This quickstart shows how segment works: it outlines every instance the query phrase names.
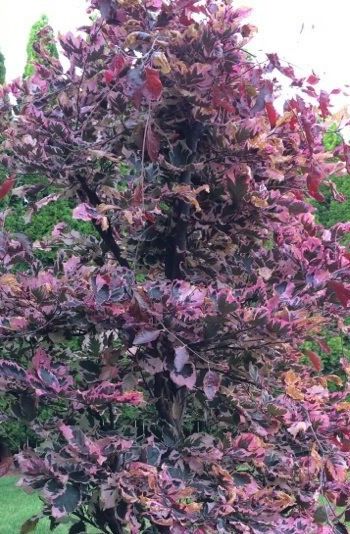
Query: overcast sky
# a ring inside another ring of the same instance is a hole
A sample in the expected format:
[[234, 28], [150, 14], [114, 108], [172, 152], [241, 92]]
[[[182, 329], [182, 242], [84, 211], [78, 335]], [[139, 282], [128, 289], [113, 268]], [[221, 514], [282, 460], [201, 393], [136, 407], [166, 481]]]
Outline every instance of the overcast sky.
[[291, 1], [273, 0], [246, 0], [245, 4], [251, 6], [254, 10], [250, 18], [258, 26], [259, 30], [254, 42], [254, 47], [261, 48], [268, 52], [277, 51], [280, 56], [300, 67], [302, 71], [309, 72], [312, 68], [321, 78], [324, 86], [329, 89], [350, 83], [350, 62], [348, 58], [349, 42], [349, 34], [350, 4], [349, 0], [334, 0], [330, 1], [314, 0], [295, 0]]
[[[255, 8], [250, 20], [259, 27], [259, 31], [250, 48], [268, 51], [278, 51], [279, 55], [299, 67], [306, 74], [313, 68], [322, 78], [322, 83], [325, 89], [343, 86], [350, 82], [349, 37], [350, 4], [349, 0], [333, 0], [329, 2], [318, 0], [238, 0], [237, 5], [245, 5]], [[85, 17], [86, 0], [0, 0], [0, 47], [5, 54], [8, 79], [12, 79], [22, 74], [25, 61], [25, 48], [30, 27], [42, 14], [46, 14], [55, 31], [63, 32], [71, 30], [85, 22]], [[341, 104], [346, 103], [344, 98]]]
[[83, 0], [0, 0], [0, 48], [6, 57], [7, 81], [19, 76], [23, 73], [26, 56], [25, 50], [30, 29], [33, 23], [37, 21], [43, 13], [47, 15], [50, 23], [56, 32], [61, 30], [61, 33], [72, 30], [81, 25], [86, 21], [86, 8], [87, 2]]

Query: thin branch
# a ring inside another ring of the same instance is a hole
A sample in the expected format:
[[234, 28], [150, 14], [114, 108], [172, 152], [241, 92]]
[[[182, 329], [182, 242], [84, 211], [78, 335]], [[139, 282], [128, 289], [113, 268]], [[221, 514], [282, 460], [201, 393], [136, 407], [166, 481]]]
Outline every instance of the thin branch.
[[[122, 256], [120, 247], [115, 240], [110, 223], [107, 229], [103, 230], [99, 224], [94, 223], [94, 225], [99, 234], [107, 248], [114, 256], [117, 260], [121, 266], [129, 268], [129, 262]], [[77, 178], [81, 186], [83, 192], [91, 204], [96, 207], [100, 204], [100, 200], [97, 195], [96, 192], [90, 189], [85, 179], [82, 175], [77, 174]]]

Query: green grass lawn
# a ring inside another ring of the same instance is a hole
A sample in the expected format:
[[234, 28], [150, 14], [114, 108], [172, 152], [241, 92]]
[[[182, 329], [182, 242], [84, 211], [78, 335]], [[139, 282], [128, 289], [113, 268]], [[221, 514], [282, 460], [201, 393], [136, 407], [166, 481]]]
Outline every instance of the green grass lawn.
[[[42, 506], [41, 502], [36, 494], [29, 495], [24, 492], [15, 485], [19, 477], [11, 476], [0, 478], [0, 534], [20, 534], [20, 530], [23, 523], [41, 510]], [[50, 534], [49, 521], [45, 519], [40, 521], [35, 529], [34, 534]], [[52, 532], [55, 534], [68, 534], [72, 522], [58, 527]], [[88, 527], [87, 534], [97, 534], [100, 532], [94, 528]]]
[[[19, 477], [11, 476], [0, 478], [0, 534], [19, 534], [22, 525], [26, 520], [40, 511], [42, 507], [42, 503], [36, 494], [30, 495], [27, 494], [15, 486]], [[39, 522], [34, 532], [36, 534], [50, 534], [49, 521], [45, 519]], [[53, 531], [56, 534], [67, 534], [72, 523], [62, 525]], [[89, 534], [98, 533], [96, 529], [88, 529]]]

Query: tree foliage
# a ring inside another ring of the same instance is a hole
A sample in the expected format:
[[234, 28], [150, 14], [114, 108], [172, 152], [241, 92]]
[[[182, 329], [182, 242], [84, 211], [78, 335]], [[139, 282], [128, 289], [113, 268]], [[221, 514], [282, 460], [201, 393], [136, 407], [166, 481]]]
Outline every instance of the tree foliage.
[[57, 58], [58, 57], [58, 53], [52, 29], [49, 25], [48, 17], [46, 15], [42, 15], [38, 21], [33, 24], [30, 30], [26, 51], [27, 53], [27, 58], [23, 76], [26, 78], [34, 74], [36, 63], [44, 60], [38, 49], [38, 44], [42, 32], [46, 32], [47, 36], [47, 41], [45, 44], [47, 52], [51, 55]]
[[5, 83], [6, 77], [6, 73], [5, 58], [4, 54], [0, 51], [0, 85], [2, 85]]
[[[313, 343], [313, 349], [320, 354], [326, 371], [341, 374], [342, 370], [338, 363], [345, 355], [348, 359], [350, 355], [350, 341], [348, 327], [349, 319], [343, 324], [337, 324], [334, 329], [327, 332], [328, 343], [330, 350], [326, 352]], [[350, 219], [350, 211], [349, 202], [340, 202], [333, 198], [329, 190], [325, 187], [321, 187], [325, 200], [321, 203], [314, 201], [312, 203], [316, 208], [316, 220], [326, 228], [330, 228], [339, 223], [349, 223]], [[339, 192], [347, 200], [350, 196], [350, 175], [343, 177], [334, 177], [333, 180], [336, 185]], [[325, 137], [327, 146], [333, 149], [339, 145], [340, 135], [334, 129], [329, 129]], [[339, 240], [349, 251], [350, 234], [346, 234]]]
[[[347, 223], [327, 229], [316, 223], [309, 196], [322, 201], [321, 182], [341, 200], [328, 176], [350, 166], [350, 151], [345, 144], [336, 159], [323, 146], [322, 118], [329, 114], [329, 95], [316, 89], [316, 76], [301, 79], [273, 53], [262, 65], [254, 63], [245, 49], [255, 29], [243, 21], [247, 11], [220, 0], [166, 2], [161, 0], [116, 3], [111, 0], [94, 0], [91, 6], [101, 12], [83, 34], [62, 36], [59, 41], [70, 64], [67, 74], [45, 45], [45, 32], [38, 43], [40, 58], [34, 77], [10, 84], [2, 92], [17, 98], [16, 121], [9, 120], [8, 98], [4, 98], [2, 123], [6, 128], [2, 162], [8, 169], [8, 177], [0, 187], [0, 198], [10, 194], [19, 171], [43, 173], [59, 192], [30, 202], [29, 210], [38, 209], [69, 193], [74, 202], [73, 217], [93, 224], [100, 239], [83, 236], [58, 222], [44, 246], [62, 247], [53, 266], [43, 266], [33, 252], [32, 244], [25, 236], [1, 231], [0, 320], [1, 355], [0, 384], [17, 417], [26, 421], [42, 440], [42, 446], [17, 455], [24, 489], [40, 491], [53, 526], [69, 513], [107, 533], [169, 532], [175, 534], [345, 532], [337, 506], [349, 507], [349, 364], [343, 360], [344, 379], [324, 373], [317, 353], [299, 348], [307, 340], [329, 351], [324, 329], [340, 322], [350, 302], [349, 254], [337, 239], [350, 230]], [[278, 70], [298, 89], [279, 116], [273, 104], [279, 88], [272, 78]], [[49, 405], [53, 414], [46, 422], [37, 418], [38, 408]], [[315, 100], [311, 105], [302, 99], [303, 90]], [[35, 198], [36, 190], [24, 187], [23, 192]]]

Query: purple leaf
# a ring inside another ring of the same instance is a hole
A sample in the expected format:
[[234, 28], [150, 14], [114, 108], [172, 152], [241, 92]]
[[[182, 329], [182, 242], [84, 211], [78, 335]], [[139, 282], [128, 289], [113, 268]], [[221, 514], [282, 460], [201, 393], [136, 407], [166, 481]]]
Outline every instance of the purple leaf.
[[180, 373], [182, 370], [184, 366], [189, 360], [189, 354], [187, 349], [184, 345], [180, 347], [176, 347], [175, 350], [174, 366], [175, 370], [176, 373]]
[[188, 363], [183, 366], [180, 372], [174, 371], [170, 372], [170, 377], [173, 382], [179, 386], [184, 386], [189, 389], [193, 389], [196, 383], [196, 371], [194, 366], [192, 363]]
[[133, 341], [134, 346], [135, 345], [140, 345], [149, 343], [155, 340], [159, 337], [161, 331], [159, 330], [143, 330], [136, 334], [136, 335]]
[[213, 371], [210, 370], [209, 369], [205, 375], [203, 382], [203, 389], [206, 396], [209, 400], [213, 400], [213, 399], [218, 391], [220, 386], [220, 382], [221, 382], [219, 374]]

